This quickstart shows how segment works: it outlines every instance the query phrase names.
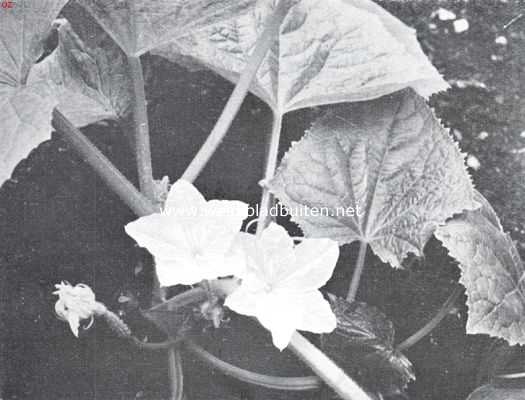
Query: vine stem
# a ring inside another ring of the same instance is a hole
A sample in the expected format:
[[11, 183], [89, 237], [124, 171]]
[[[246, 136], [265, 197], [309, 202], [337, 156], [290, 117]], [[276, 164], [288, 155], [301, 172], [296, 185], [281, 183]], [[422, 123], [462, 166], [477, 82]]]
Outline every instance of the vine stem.
[[256, 373], [237, 367], [222, 360], [216, 357], [192, 341], [186, 340], [184, 343], [185, 348], [191, 352], [203, 361], [224, 374], [246, 383], [257, 385], [272, 389], [292, 391], [302, 391], [319, 389], [321, 385], [320, 379], [315, 376], [297, 377], [281, 377], [265, 375]]
[[139, 182], [141, 192], [152, 201], [155, 201], [154, 187], [150, 143], [149, 128], [143, 71], [140, 56], [128, 55], [127, 58], [133, 84], [133, 96], [132, 100], [133, 106], [134, 134], [135, 150]]
[[364, 241], [360, 241], [358, 255], [354, 271], [350, 285], [346, 299], [349, 303], [355, 301], [355, 300], [359, 286], [360, 281], [364, 268], [368, 244]]
[[181, 352], [179, 348], [175, 346], [173, 346], [168, 349], [169, 378], [170, 382], [171, 394], [170, 400], [182, 400], [184, 396], [183, 385], [184, 380], [182, 362]]
[[463, 291], [462, 287], [458, 285], [451, 294], [442, 306], [436, 315], [426, 324], [420, 329], [397, 346], [397, 351], [403, 351], [413, 346], [437, 327], [442, 320], [447, 316], [454, 307], [457, 300]]
[[[269, 138], [266, 154], [266, 163], [263, 182], [266, 182], [273, 178], [277, 165], [280, 140], [282, 128], [282, 121], [283, 117], [279, 112], [274, 112], [272, 128]], [[268, 224], [271, 218], [270, 213], [274, 200], [273, 196], [263, 183], [263, 191], [260, 205], [259, 216], [259, 221], [257, 224], [257, 235], [259, 237]]]
[[282, 22], [287, 12], [286, 0], [281, 0], [278, 4], [274, 13], [268, 17], [264, 31], [257, 41], [253, 52], [248, 59], [247, 64], [240, 77], [227, 103], [213, 129], [207, 139], [189, 165], [182, 176], [182, 179], [192, 182], [197, 178], [219, 146], [227, 133], [244, 100], [247, 95], [252, 82], [259, 68], [267, 54], [272, 44], [276, 39]]
[[139, 216], [149, 215], [158, 211], [154, 205], [136, 189], [134, 185], [115, 167], [107, 157], [103, 155], [91, 141], [79, 130], [59, 111], [55, 108], [53, 112], [53, 116], [52, 125], [97, 173], [105, 182], [119, 197], [123, 202]]

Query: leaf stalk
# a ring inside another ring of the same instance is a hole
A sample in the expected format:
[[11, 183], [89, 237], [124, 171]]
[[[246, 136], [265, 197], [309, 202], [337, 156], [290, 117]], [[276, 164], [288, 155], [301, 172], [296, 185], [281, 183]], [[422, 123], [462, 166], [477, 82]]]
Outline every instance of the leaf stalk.
[[53, 112], [52, 125], [98, 174], [105, 182], [119, 197], [123, 202], [139, 216], [149, 215], [158, 211], [156, 207], [146, 198], [135, 187], [87, 137], [79, 130], [56, 108]]
[[[266, 155], [266, 163], [263, 182], [266, 182], [273, 178], [277, 165], [280, 140], [282, 128], [282, 122], [283, 116], [274, 111], [272, 129], [269, 137]], [[257, 224], [257, 235], [259, 237], [268, 224], [271, 218], [270, 211], [274, 203], [274, 197], [263, 183], [263, 191], [260, 206], [260, 211], [259, 221]]]
[[276, 38], [287, 11], [286, 0], [281, 0], [278, 4], [274, 13], [268, 17], [264, 31], [257, 41], [253, 52], [250, 56], [244, 69], [227, 103], [213, 129], [204, 143], [183, 174], [182, 179], [192, 182], [198, 177], [223, 140], [249, 91], [252, 82], [259, 68]]
[[364, 268], [368, 244], [364, 241], [360, 241], [358, 255], [354, 271], [346, 299], [349, 303], [355, 301], [361, 278]]
[[133, 120], [135, 152], [136, 158], [140, 189], [142, 193], [152, 201], [155, 201], [153, 175], [150, 144], [149, 125], [147, 111], [147, 106], [143, 73], [141, 61], [139, 56], [132, 55], [128, 55], [127, 58], [133, 85], [133, 97], [132, 101], [133, 107]]

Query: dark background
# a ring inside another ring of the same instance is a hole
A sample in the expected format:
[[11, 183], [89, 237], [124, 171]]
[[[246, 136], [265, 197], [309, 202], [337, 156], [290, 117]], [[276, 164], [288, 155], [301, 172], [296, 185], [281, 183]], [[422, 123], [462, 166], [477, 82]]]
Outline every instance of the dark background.
[[[54, 316], [53, 285], [62, 280], [91, 285], [100, 300], [116, 311], [120, 309], [137, 333], [159, 341], [163, 336], [149, 324], [117, 301], [122, 294], [137, 297], [144, 307], [147, 303], [152, 261], [124, 234], [123, 226], [135, 217], [67, 145], [57, 137], [43, 144], [16, 168], [13, 178], [0, 188], [0, 287], [1, 305], [0, 332], [5, 359], [0, 367], [6, 399], [159, 399], [168, 397], [166, 355], [138, 350], [114, 338], [102, 322], [75, 339], [66, 325]], [[387, 2], [382, 5], [417, 30], [422, 46], [446, 80], [460, 84], [430, 101], [465, 153], [476, 156], [481, 168], [470, 171], [479, 190], [490, 200], [523, 255], [525, 248], [524, 211], [525, 121], [525, 18], [504, 31], [502, 26], [525, 9], [521, 1], [472, 1]], [[179, 177], [213, 126], [233, 86], [208, 71], [191, 72], [154, 56], [145, 56], [145, 62], [155, 176]], [[466, 308], [462, 297], [457, 309], [430, 335], [405, 353], [413, 363], [418, 378], [407, 390], [412, 400], [462, 400], [491, 373], [518, 368], [524, 362], [519, 350], [483, 336], [465, 336]], [[405, 271], [394, 271], [370, 254], [358, 298], [379, 307], [395, 322], [399, 342], [422, 326], [448, 297], [460, 272], [437, 241], [430, 241], [424, 258]], [[210, 198], [237, 198], [255, 204], [261, 195], [257, 182], [262, 177], [265, 130], [270, 117], [267, 107], [251, 95], [246, 101], [229, 134], [196, 185]], [[235, 319], [221, 330], [207, 332], [205, 341], [213, 353], [248, 369], [279, 375], [294, 375], [308, 372], [291, 356], [273, 351], [266, 334], [251, 326], [234, 329], [240, 322]], [[257, 390], [222, 377], [186, 356], [186, 385], [190, 399], [309, 399], [317, 396]], [[88, 127], [83, 131], [129, 178], [135, 181], [134, 163], [125, 133], [111, 122]], [[290, 141], [299, 139], [319, 110], [297, 111], [286, 117], [281, 149], [286, 149]], [[339, 294], [345, 293], [357, 249], [353, 244], [342, 247], [342, 258], [328, 289]], [[466, 33], [456, 34], [451, 24], [429, 17], [440, 5], [469, 20], [470, 28]], [[506, 47], [493, 42], [501, 34], [509, 40]], [[478, 136], [482, 131], [489, 133], [485, 140]]]

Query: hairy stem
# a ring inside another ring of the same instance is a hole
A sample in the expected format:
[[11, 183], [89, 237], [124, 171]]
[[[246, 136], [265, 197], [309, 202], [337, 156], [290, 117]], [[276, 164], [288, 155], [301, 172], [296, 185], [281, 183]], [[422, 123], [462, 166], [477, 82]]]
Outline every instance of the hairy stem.
[[346, 299], [348, 302], [352, 302], [355, 300], [359, 286], [360, 281], [362, 273], [364, 268], [367, 248], [368, 246], [366, 242], [360, 240], [358, 255], [354, 271]]
[[119, 196], [121, 200], [139, 216], [145, 216], [157, 212], [157, 208], [135, 188], [135, 187], [96, 147], [89, 139], [84, 136], [82, 132], [75, 127], [61, 112], [56, 109], [53, 112], [53, 126], [98, 174], [113, 191]]
[[185, 342], [185, 348], [194, 354], [200, 359], [221, 372], [225, 375], [229, 376], [244, 382], [273, 389], [292, 391], [315, 390], [320, 388], [321, 382], [316, 376], [296, 377], [281, 377], [265, 375], [252, 372], [232, 365], [216, 357], [198, 345], [189, 340]]
[[133, 84], [133, 97], [132, 101], [133, 105], [134, 134], [135, 150], [140, 188], [141, 192], [152, 201], [155, 201], [153, 176], [150, 145], [149, 127], [148, 120], [144, 81], [142, 66], [139, 56], [129, 55], [127, 58]]
[[170, 396], [170, 400], [182, 400], [184, 395], [183, 390], [183, 380], [184, 382], [183, 374], [182, 359], [179, 347], [171, 346], [168, 351], [169, 376], [170, 380], [170, 389], [171, 394]]
[[344, 400], [373, 400], [373, 398], [366, 392], [350, 377], [318, 348], [312, 344], [303, 336], [295, 332], [288, 347], [291, 350], [321, 378], [329, 386]]
[[[277, 166], [279, 146], [282, 128], [282, 115], [274, 111], [272, 129], [269, 137], [266, 154], [266, 163], [263, 182], [266, 182], [273, 178]], [[274, 202], [274, 197], [264, 185], [263, 187], [263, 191], [261, 200], [259, 214], [259, 220], [257, 224], [257, 235], [259, 236], [266, 227], [271, 219], [270, 212]]]
[[431, 320], [415, 333], [409, 337], [397, 346], [397, 350], [402, 351], [406, 350], [414, 345], [427, 335], [438, 326], [441, 321], [446, 317], [455, 306], [456, 301], [463, 291], [462, 287], [458, 285], [442, 306], [438, 312]]
[[276, 39], [282, 22], [286, 14], [287, 9], [285, 3], [287, 1], [281, 0], [278, 5], [274, 13], [268, 18], [265, 29], [257, 41], [253, 52], [248, 59], [247, 64], [240, 77], [222, 113], [209, 136], [183, 174], [182, 179], [192, 182], [197, 178], [219, 146], [229, 129], [243, 102], [249, 90], [251, 83], [255, 77], [257, 72], [272, 44]]

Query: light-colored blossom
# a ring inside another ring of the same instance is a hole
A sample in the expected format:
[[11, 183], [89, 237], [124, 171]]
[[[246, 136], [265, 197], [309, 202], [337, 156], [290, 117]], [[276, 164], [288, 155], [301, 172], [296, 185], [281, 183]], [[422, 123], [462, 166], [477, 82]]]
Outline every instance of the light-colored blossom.
[[336, 318], [329, 304], [318, 289], [324, 285], [332, 276], [339, 254], [339, 248], [336, 242], [330, 239], [305, 239], [296, 246], [284, 228], [273, 223], [263, 231], [259, 240], [252, 235], [244, 234], [241, 240], [246, 252], [247, 267], [241, 276], [242, 280], [240, 287], [227, 297], [225, 305], [238, 313], [256, 317], [264, 327], [271, 331], [274, 345], [281, 350], [287, 346], [295, 330], [309, 331], [316, 333], [325, 333], [333, 331], [336, 326]]
[[78, 338], [78, 333], [81, 320], [92, 319], [97, 315], [103, 315], [106, 311], [106, 307], [95, 300], [95, 295], [89, 286], [83, 284], [79, 284], [73, 286], [67, 282], [62, 281], [61, 283], [54, 286], [57, 290], [52, 293], [59, 297], [55, 305], [55, 310], [58, 317], [68, 323], [74, 335]]
[[233, 245], [242, 225], [242, 221], [248, 216], [248, 204], [238, 201], [216, 200], [207, 201], [191, 183], [180, 179], [172, 185], [162, 211], [139, 219], [126, 225], [125, 230], [140, 246], [144, 247], [154, 256], [158, 278], [161, 286], [170, 286], [178, 284], [194, 284], [204, 280], [209, 280], [230, 275], [237, 275], [245, 266], [243, 253], [239, 247]]

